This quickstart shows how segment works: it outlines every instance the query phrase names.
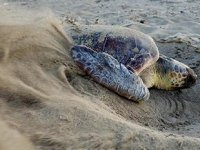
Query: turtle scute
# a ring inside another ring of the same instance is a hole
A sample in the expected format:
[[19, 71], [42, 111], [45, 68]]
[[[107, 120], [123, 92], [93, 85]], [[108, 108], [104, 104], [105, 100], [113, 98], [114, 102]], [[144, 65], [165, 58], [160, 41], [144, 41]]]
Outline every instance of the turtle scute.
[[110, 55], [106, 53], [96, 52], [91, 49], [88, 47], [80, 45], [79, 47], [79, 45], [77, 46], [72, 47], [72, 56], [76, 64], [82, 69], [86, 72], [97, 82], [120, 95], [134, 101], [148, 100], [150, 95], [148, 90], [146, 86], [144, 84], [141, 78], [135, 74], [129, 71], [124, 65], [119, 63], [115, 58]]

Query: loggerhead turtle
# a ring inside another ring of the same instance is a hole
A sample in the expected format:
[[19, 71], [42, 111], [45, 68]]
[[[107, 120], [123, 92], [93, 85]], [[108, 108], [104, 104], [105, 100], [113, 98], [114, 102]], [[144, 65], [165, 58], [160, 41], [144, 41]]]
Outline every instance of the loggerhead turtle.
[[138, 102], [144, 100], [148, 100], [150, 95], [148, 88], [154, 87], [160, 89], [171, 90], [191, 87], [196, 81], [197, 76], [191, 68], [184, 64], [166, 56], [160, 54], [156, 45], [151, 37], [141, 32], [129, 28], [114, 26], [88, 25], [85, 26], [80, 26], [78, 31], [73, 29], [67, 31], [71, 36], [74, 41], [74, 45], [71, 50], [71, 53], [75, 63], [97, 82], [120, 95], [127, 98]]

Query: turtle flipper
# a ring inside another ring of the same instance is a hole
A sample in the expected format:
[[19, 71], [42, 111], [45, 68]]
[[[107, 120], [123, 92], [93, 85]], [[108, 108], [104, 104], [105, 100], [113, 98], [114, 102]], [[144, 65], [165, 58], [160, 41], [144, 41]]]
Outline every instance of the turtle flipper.
[[108, 54], [104, 53], [98, 53], [89, 48], [85, 46], [77, 45], [79, 46], [76, 46], [72, 47], [72, 56], [74, 60], [79, 67], [85, 71], [97, 82], [103, 85], [109, 89], [113, 91], [122, 96], [135, 101], [148, 100], [150, 95], [150, 94], [147, 88], [144, 84], [140, 77], [133, 73], [128, 70], [124, 65], [119, 63], [115, 58]]

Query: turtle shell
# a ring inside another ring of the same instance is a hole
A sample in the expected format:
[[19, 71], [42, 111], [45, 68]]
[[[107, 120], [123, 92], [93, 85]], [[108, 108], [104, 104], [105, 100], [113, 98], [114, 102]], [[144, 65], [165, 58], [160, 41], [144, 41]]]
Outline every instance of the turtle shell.
[[73, 38], [75, 46], [72, 49], [72, 56], [77, 65], [86, 72], [97, 82], [120, 95], [135, 101], [148, 100], [150, 95], [148, 89], [144, 84], [142, 80], [138, 75], [141, 71], [157, 61], [159, 54], [158, 49], [154, 42], [152, 38], [140, 32], [130, 29], [121, 27], [113, 26], [81, 26], [78, 31], [76, 30], [68, 30], [67, 33]]
[[147, 67], [154, 63], [158, 60], [159, 56], [158, 48], [151, 37], [145, 34], [135, 30], [127, 28], [116, 26], [107, 26], [94, 25], [90, 26], [80, 26], [79, 29], [79, 33], [74, 30], [69, 30], [68, 32], [74, 40], [75, 44], [80, 45], [84, 45], [93, 49], [94, 51], [99, 52], [103, 52], [107, 53], [112, 56], [116, 59], [121, 63], [125, 65], [129, 70], [138, 74]]

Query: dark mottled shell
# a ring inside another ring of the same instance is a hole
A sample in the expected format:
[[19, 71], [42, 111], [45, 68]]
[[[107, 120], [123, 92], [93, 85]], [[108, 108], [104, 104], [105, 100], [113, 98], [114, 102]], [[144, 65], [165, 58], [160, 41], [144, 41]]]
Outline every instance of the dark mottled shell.
[[147, 35], [137, 31], [130, 29], [116, 26], [81, 26], [80, 30], [82, 31], [76, 33], [73, 29], [69, 32], [77, 45], [84, 45], [91, 48], [96, 51], [99, 52], [105, 52], [109, 54], [119, 61], [119, 63], [121, 63], [131, 70], [138, 73], [140, 72], [150, 65], [157, 61], [159, 54], [157, 47], [152, 39], [152, 38]]

